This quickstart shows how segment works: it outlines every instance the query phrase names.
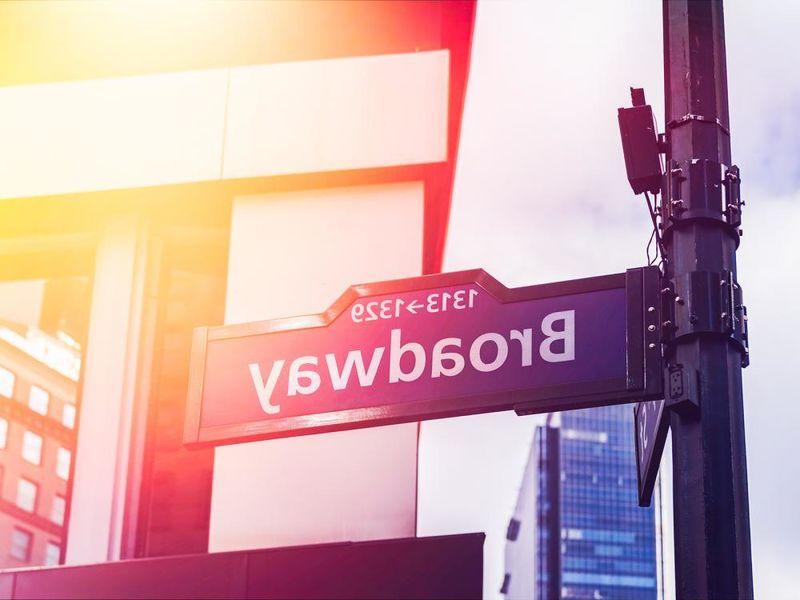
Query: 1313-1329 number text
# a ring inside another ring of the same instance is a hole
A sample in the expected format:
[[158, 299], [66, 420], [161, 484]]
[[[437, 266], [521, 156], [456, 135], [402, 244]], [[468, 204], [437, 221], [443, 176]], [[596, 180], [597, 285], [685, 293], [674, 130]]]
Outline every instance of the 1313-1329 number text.
[[352, 306], [350, 313], [352, 321], [356, 323], [374, 321], [380, 319], [390, 319], [399, 317], [406, 311], [414, 316], [420, 312], [435, 313], [457, 310], [463, 310], [475, 307], [478, 293], [477, 289], [469, 289], [465, 288], [452, 291], [436, 292], [408, 301], [401, 298], [387, 298], [382, 300], [366, 301], [359, 301]]

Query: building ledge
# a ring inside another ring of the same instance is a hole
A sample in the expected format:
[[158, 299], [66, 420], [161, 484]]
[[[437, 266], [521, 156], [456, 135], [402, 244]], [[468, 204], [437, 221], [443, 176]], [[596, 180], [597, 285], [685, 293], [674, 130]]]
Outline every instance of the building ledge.
[[482, 594], [484, 533], [329, 544], [143, 559], [70, 567], [16, 569], [0, 573], [0, 597], [7, 598], [258, 598], [293, 599], [332, 598], [481, 598]]

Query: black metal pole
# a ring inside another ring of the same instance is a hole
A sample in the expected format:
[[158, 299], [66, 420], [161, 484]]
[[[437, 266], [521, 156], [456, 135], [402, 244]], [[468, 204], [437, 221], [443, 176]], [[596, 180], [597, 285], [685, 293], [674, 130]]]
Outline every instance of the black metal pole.
[[753, 594], [741, 371], [747, 360], [745, 311], [741, 304], [741, 289], [737, 283], [735, 253], [741, 237], [738, 169], [731, 167], [730, 134], [722, 0], [663, 0], [665, 72], [666, 127], [668, 147], [665, 189], [661, 211], [667, 263], [665, 269], [673, 290], [665, 293], [674, 301], [673, 321], [665, 324], [673, 336], [665, 355], [672, 375], [668, 380], [673, 397], [694, 396], [673, 411], [671, 418], [673, 461], [676, 593], [678, 599], [721, 598], [751, 598]]

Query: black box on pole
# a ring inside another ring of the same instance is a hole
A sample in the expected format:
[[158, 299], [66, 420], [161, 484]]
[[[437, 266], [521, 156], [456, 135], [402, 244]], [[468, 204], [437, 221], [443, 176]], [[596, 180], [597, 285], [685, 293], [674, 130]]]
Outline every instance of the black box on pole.
[[652, 108], [645, 103], [643, 90], [639, 88], [631, 88], [631, 93], [634, 106], [618, 109], [618, 119], [628, 180], [635, 194], [646, 192], [657, 193], [661, 189], [662, 175], [660, 153]]

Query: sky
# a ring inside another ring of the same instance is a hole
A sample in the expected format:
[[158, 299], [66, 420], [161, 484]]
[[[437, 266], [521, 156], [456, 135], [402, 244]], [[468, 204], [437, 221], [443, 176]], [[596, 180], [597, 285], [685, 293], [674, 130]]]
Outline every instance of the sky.
[[[645, 264], [645, 246], [651, 230], [643, 198], [634, 196], [626, 180], [615, 109], [630, 105], [628, 86], [644, 87], [658, 118], [663, 124], [663, 84], [661, 3], [656, 0], [608, 0], [598, 3], [497, 0], [479, 2], [444, 270], [482, 267], [509, 287], [617, 272]], [[751, 365], [744, 373], [752, 547], [756, 595], [773, 599], [796, 597], [795, 569], [800, 563], [800, 468], [790, 458], [797, 454], [795, 430], [800, 421], [800, 396], [791, 380], [797, 353], [793, 333], [800, 330], [800, 312], [795, 307], [800, 289], [796, 274], [800, 265], [800, 73], [795, 64], [800, 52], [800, 4], [776, 1], [726, 0], [725, 7], [733, 161], [741, 167], [744, 237], [738, 254], [739, 273], [750, 318]], [[499, 597], [505, 528], [515, 502], [534, 427], [542, 417], [516, 417], [513, 412], [423, 423], [420, 452], [419, 535], [485, 530], [485, 597]]]

